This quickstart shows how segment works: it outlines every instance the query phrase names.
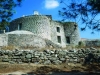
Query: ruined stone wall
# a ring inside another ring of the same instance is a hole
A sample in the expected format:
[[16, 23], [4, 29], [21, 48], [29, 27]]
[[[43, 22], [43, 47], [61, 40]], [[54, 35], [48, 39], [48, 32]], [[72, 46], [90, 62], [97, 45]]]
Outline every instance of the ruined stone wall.
[[85, 46], [88, 47], [100, 47], [100, 40], [99, 39], [97, 40], [93, 39], [95, 40], [86, 40], [81, 42], [84, 42]]
[[34, 47], [39, 48], [37, 47], [41, 48], [45, 48], [46, 44], [44, 39], [38, 36], [29, 34], [8, 34], [8, 46], [12, 46], [23, 47]]
[[49, 34], [51, 34], [50, 29], [50, 21], [51, 19], [47, 17], [49, 16], [35, 15], [29, 15], [31, 16], [27, 16], [16, 19], [11, 22], [10, 27], [10, 31], [18, 30], [18, 25], [21, 24], [22, 24], [21, 29], [21, 30], [25, 30], [30, 31], [39, 36], [44, 38], [51, 39], [51, 35]]
[[76, 23], [72, 22], [64, 24], [64, 27], [65, 37], [69, 37], [70, 39], [70, 44], [77, 45], [80, 40], [79, 30], [78, 29], [78, 25]]
[[0, 46], [7, 46], [8, 44], [8, 36], [4, 34], [0, 34]]
[[[84, 49], [81, 49], [77, 50], [73, 49], [69, 50], [63, 49], [50, 49], [52, 50], [48, 49], [44, 49], [43, 51], [37, 50], [16, 50], [18, 49], [14, 50], [0, 50], [0, 62], [4, 62], [15, 63], [29, 63], [44, 64], [56, 64], [67, 63], [65, 64], [72, 63], [83, 63], [85, 59], [89, 53], [92, 53], [98, 58], [100, 58], [100, 51], [100, 50], [93, 48], [88, 48]], [[99, 63], [100, 61], [100, 59], [99, 59]]]
[[[78, 30], [78, 26], [76, 25], [77, 26], [75, 30], [74, 28], [75, 28], [74, 24], [75, 26], [75, 23], [71, 22], [69, 25], [61, 23], [62, 22], [57, 21], [53, 21], [51, 16], [49, 15], [43, 15], [45, 16], [41, 15], [28, 15], [30, 16], [26, 16], [19, 18], [18, 18], [12, 21], [9, 27], [10, 27], [10, 31], [14, 31], [19, 29], [20, 30], [24, 30], [32, 32], [37, 35], [43, 38], [50, 40], [56, 44], [57, 44], [63, 47], [66, 47], [67, 44], [70, 44], [77, 45], [80, 40], [79, 32]], [[67, 38], [65, 37], [69, 37], [70, 41], [69, 39], [70, 43], [66, 42]], [[59, 39], [60, 42], [58, 42], [58, 37]], [[57, 30], [58, 27], [58, 32]]]
[[[64, 31], [64, 27], [63, 26], [60, 22], [56, 21], [51, 21], [51, 41], [52, 41], [57, 44], [63, 47], [66, 47], [66, 43]], [[58, 39], [57, 36], [60, 36], [61, 38], [61, 43], [58, 43]], [[57, 28], [58, 26], [59, 30], [57, 32]]]

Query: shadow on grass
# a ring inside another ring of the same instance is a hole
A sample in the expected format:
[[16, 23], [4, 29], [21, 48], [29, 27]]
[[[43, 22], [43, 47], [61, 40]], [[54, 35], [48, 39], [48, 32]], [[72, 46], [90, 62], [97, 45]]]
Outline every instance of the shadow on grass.
[[[36, 69], [36, 71], [30, 72], [29, 72], [25, 75], [100, 75], [100, 72], [99, 74], [100, 70], [99, 72], [96, 73], [96, 72], [89, 71], [89, 69], [85, 69], [88, 71], [80, 72], [79, 70], [65, 71], [61, 71], [60, 69], [48, 67], [49, 66], [43, 66]], [[88, 67], [88, 68], [92, 69], [89, 67]]]

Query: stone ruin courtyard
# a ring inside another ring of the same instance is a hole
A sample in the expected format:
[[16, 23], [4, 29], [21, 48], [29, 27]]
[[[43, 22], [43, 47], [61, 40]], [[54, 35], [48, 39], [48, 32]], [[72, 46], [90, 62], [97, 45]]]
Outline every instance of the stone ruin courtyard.
[[[21, 17], [14, 20], [10, 23], [9, 28], [11, 32], [7, 32], [2, 34], [0, 34], [0, 75], [100, 75], [100, 40], [91, 40], [85, 39], [80, 38], [80, 36], [77, 23], [71, 22], [65, 22], [65, 23], [58, 21], [53, 20], [51, 15], [45, 15], [33, 14], [35, 15], [30, 15]], [[76, 46], [77, 44], [77, 48]]]

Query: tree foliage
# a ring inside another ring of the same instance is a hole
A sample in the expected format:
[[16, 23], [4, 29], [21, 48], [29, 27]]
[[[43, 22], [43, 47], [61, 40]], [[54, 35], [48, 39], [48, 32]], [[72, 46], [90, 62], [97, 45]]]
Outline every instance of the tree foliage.
[[100, 17], [99, 19], [100, 13], [99, 15], [100, 11], [100, 0], [61, 0], [61, 3], [65, 5], [60, 11], [59, 9], [59, 16], [60, 14], [63, 18], [63, 21], [68, 20], [74, 20], [76, 22], [80, 22], [81, 20], [81, 24], [86, 25], [82, 27], [81, 30], [85, 30], [87, 27], [94, 31], [94, 30], [99, 31], [100, 31]]
[[4, 29], [5, 25], [9, 25], [9, 20], [10, 22], [11, 18], [15, 12], [14, 9], [16, 7], [21, 5], [22, 0], [0, 0], [0, 29]]

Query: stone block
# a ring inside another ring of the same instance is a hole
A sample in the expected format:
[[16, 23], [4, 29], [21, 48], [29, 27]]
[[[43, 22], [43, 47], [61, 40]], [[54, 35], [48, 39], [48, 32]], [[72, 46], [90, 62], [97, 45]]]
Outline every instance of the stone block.
[[79, 60], [77, 59], [73, 59], [73, 64], [75, 61], [75, 63]]
[[71, 58], [69, 56], [65, 56], [66, 59]]
[[17, 59], [12, 59], [10, 60], [16, 62]]
[[29, 63], [33, 60], [32, 59], [28, 59], [30, 58], [26, 59], [26, 62]]
[[56, 53], [54, 51], [50, 51], [51, 55], [52, 54]]
[[72, 62], [73, 64], [74, 59], [71, 58], [70, 57], [69, 62]]
[[90, 47], [90, 50], [98, 50], [96, 48], [92, 47]]
[[32, 58], [32, 55], [31, 54], [27, 54], [26, 57], [28, 59]]
[[32, 58], [32, 62], [35, 63], [35, 62], [39, 62], [40, 60], [36, 58]]
[[49, 58], [48, 59], [52, 57], [50, 55], [45, 57]]
[[60, 58], [61, 61], [65, 61], [67, 59], [63, 58]]
[[74, 57], [74, 54], [68, 54], [69, 57]]
[[5, 50], [4, 54], [7, 55], [8, 55], [9, 51], [10, 50]]
[[74, 52], [74, 50], [72, 49], [70, 50], [68, 51], [70, 52]]
[[82, 54], [83, 53], [82, 50], [78, 50], [78, 54]]
[[11, 59], [5, 58], [4, 59], [3, 57], [2, 62], [7, 62], [11, 61]]
[[44, 60], [48, 60], [48, 58], [46, 57], [44, 57]]
[[17, 64], [18, 63], [22, 63], [22, 60], [20, 59], [16, 59]]
[[21, 57], [19, 56], [14, 56], [11, 58], [15, 59], [19, 59]]
[[17, 56], [21, 56], [23, 54], [22, 51], [20, 51], [14, 54]]
[[69, 62], [70, 58], [68, 58], [67, 57], [66, 62]]
[[46, 49], [48, 50], [44, 50], [43, 52], [47, 52], [45, 53], [50, 54], [50, 50]]
[[65, 56], [66, 54], [66, 52], [62, 51], [61, 52], [60, 50], [59, 55], [61, 55]]
[[45, 60], [43, 64], [47, 65], [51, 64], [51, 61], [50, 60], [46, 60], [46, 62]]
[[35, 56], [33, 57], [39, 58], [39, 56]]
[[44, 57], [40, 57], [41, 60], [44, 60]]
[[55, 54], [58, 54], [60, 52], [57, 50], [55, 50]]
[[52, 57], [48, 59], [51, 61], [56, 61], [58, 59], [56, 57]]
[[13, 61], [9, 61], [10, 64], [15, 64], [15, 62]]
[[34, 53], [35, 56], [40, 56], [42, 54], [38, 53]]
[[59, 60], [55, 60], [57, 61], [54, 61], [51, 63], [56, 64], [61, 64], [63, 62]]

